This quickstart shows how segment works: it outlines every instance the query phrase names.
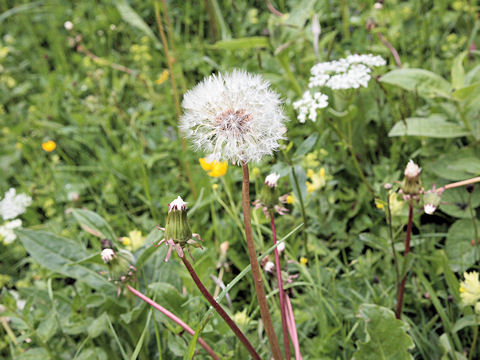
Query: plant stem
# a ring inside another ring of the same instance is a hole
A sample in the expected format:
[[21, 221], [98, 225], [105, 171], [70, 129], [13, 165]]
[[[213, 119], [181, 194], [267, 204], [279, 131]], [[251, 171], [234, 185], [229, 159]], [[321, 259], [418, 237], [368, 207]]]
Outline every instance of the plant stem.
[[473, 178], [461, 181], [448, 184], [438, 189], [438, 191], [441, 191], [449, 189], [467, 185], [472, 184], [479, 182], [480, 182], [480, 177], [476, 177], [474, 178]]
[[375, 193], [365, 176], [356, 157], [352, 144], [348, 142], [346, 138], [340, 130], [335, 126], [331, 120], [327, 118], [327, 122], [330, 126], [337, 134], [341, 140], [345, 143], [348, 149], [354, 163], [354, 165], [358, 173], [365, 185], [366, 185], [372, 196], [375, 196]]
[[[129, 285], [127, 285], [127, 289], [136, 296], [150, 305], [161, 312], [179, 325], [188, 333], [193, 336], [196, 332], [191, 328], [179, 318], [169, 311], [157, 303], [140, 292], [133, 288]], [[201, 345], [213, 359], [220, 360], [220, 359], [210, 347], [204, 340], [201, 336], [198, 341]]]
[[[474, 330], [473, 340], [470, 349], [469, 353], [468, 360], [472, 360], [473, 359], [473, 355], [476, 345], [478, 337], [478, 322], [475, 326], [473, 332]], [[475, 318], [476, 322], [478, 321], [478, 317], [475, 311]]]
[[[410, 251], [410, 244], [412, 227], [413, 217], [413, 208], [412, 199], [409, 202], [409, 213], [407, 227], [407, 231], [405, 241], [404, 260]], [[400, 284], [398, 288], [397, 295], [396, 313], [395, 314], [397, 319], [401, 318], [403, 302], [403, 298], [405, 287], [407, 273], [405, 273]]]
[[[288, 328], [286, 315], [285, 300], [285, 293], [283, 288], [283, 284], [281, 270], [279, 253], [278, 252], [278, 248], [274, 248], [274, 253], [276, 269], [276, 273], [279, 292], [279, 296], [281, 315], [283, 336], [285, 357], [288, 360], [289, 360], [291, 356], [290, 351], [290, 345], [288, 335]], [[273, 243], [275, 246], [277, 242], [276, 229], [274, 219], [274, 213], [272, 209], [270, 209], [270, 216], [271, 226], [273, 237]]]
[[307, 252], [308, 239], [307, 232], [308, 226], [307, 217], [303, 200], [303, 197], [301, 191], [296, 173], [293, 164], [291, 164], [291, 168], [292, 176], [294, 180], [295, 187], [298, 195], [300, 204], [300, 208], [305, 228], [302, 232], [303, 236], [304, 246], [304, 251]]
[[242, 162], [243, 181], [242, 182], [242, 203], [244, 219], [245, 233], [251, 268], [257, 299], [258, 300], [261, 317], [263, 321], [267, 337], [275, 360], [281, 360], [283, 359], [277, 337], [274, 330], [269, 310], [258, 262], [257, 263], [256, 252], [254, 244], [251, 222], [250, 209], [249, 182], [249, 174], [248, 163]]
[[209, 292], [198, 277], [195, 271], [190, 263], [185, 256], [181, 257], [183, 262], [190, 274], [196, 285], [202, 294], [217, 312], [224, 320], [229, 326], [235, 334], [245, 347], [252, 357], [254, 359], [260, 360], [260, 357], [244, 334], [233, 321], [230, 317], [225, 311], [218, 303]]
[[395, 267], [395, 284], [398, 289], [399, 281], [399, 274], [398, 261], [394, 245], [393, 227], [392, 222], [392, 218], [390, 204], [390, 194], [391, 193], [387, 192], [387, 215], [389, 231], [390, 243], [391, 243], [392, 253], [393, 258]]

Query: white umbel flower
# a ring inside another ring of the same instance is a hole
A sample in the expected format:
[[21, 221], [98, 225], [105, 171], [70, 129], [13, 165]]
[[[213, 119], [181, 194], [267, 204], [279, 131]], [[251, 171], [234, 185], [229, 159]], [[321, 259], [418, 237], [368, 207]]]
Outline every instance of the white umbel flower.
[[286, 118], [283, 112], [279, 95], [271, 90], [270, 84], [259, 75], [255, 75], [239, 70], [235, 70], [231, 73], [212, 75], [206, 78], [195, 87], [185, 94], [182, 104], [184, 113], [180, 120], [180, 128], [187, 138], [192, 140], [196, 151], [200, 149], [207, 153], [211, 153], [215, 161], [229, 161], [234, 164], [253, 161], [259, 161], [263, 156], [272, 154], [278, 147], [278, 141], [285, 138], [286, 129], [284, 125]]
[[114, 259], [115, 255], [114, 249], [106, 248], [102, 250], [101, 255], [102, 260], [106, 263], [108, 263]]
[[407, 178], [414, 178], [418, 177], [421, 171], [421, 168], [411, 160], [410, 160], [407, 165], [405, 169], [404, 174]]
[[277, 186], [278, 179], [280, 178], [280, 175], [275, 173], [270, 173], [265, 179], [265, 184], [270, 187], [273, 188]]
[[183, 199], [179, 196], [169, 204], [169, 212], [173, 210], [180, 211], [182, 211], [186, 210], [187, 206], [186, 207], [187, 203], [183, 201]]
[[301, 99], [298, 100], [293, 103], [293, 107], [298, 111], [298, 120], [302, 123], [306, 122], [307, 116], [311, 121], [315, 122], [317, 117], [317, 110], [324, 108], [328, 106], [328, 96], [320, 92], [316, 92], [312, 97], [311, 91], [306, 91]]
[[13, 242], [16, 238], [16, 234], [14, 233], [13, 229], [21, 227], [22, 223], [21, 219], [17, 219], [7, 222], [0, 226], [0, 236], [5, 244], [9, 244]]
[[10, 188], [5, 194], [4, 199], [0, 201], [0, 216], [5, 220], [12, 219], [25, 212], [27, 207], [31, 204], [32, 200], [31, 198], [25, 194], [16, 194], [16, 190], [14, 188]]

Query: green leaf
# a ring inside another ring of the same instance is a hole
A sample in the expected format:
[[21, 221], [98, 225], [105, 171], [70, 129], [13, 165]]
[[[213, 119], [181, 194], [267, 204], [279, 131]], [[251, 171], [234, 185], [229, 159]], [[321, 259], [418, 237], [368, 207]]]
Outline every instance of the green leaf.
[[[471, 219], [471, 213], [469, 207], [469, 194], [464, 187], [450, 189], [444, 192], [441, 198], [442, 202], [440, 206], [440, 210], [454, 217]], [[480, 205], [480, 191], [477, 187], [471, 195], [472, 206], [474, 209]]]
[[358, 344], [358, 349], [353, 358], [355, 360], [378, 360], [382, 359], [389, 360], [408, 360], [413, 359], [412, 355], [407, 350], [414, 348], [414, 343], [407, 333], [408, 325], [402, 321], [395, 318], [393, 311], [384, 307], [372, 304], [363, 304], [360, 308], [359, 317], [364, 320], [365, 324], [366, 340]]
[[256, 36], [258, 37], [250, 37], [227, 40], [218, 41], [209, 48], [213, 48], [211, 49], [230, 50], [248, 49], [257, 48], [264, 48], [269, 47], [269, 42], [267, 37]]
[[476, 251], [478, 251], [472, 243], [475, 238], [475, 230], [471, 220], [467, 219], [462, 219], [455, 222], [449, 229], [445, 246], [446, 253], [450, 261], [450, 265], [453, 271], [463, 271], [467, 269], [475, 263], [476, 255]]
[[145, 22], [130, 6], [125, 0], [116, 0], [115, 4], [123, 20], [130, 24], [132, 26], [142, 31], [153, 40], [154, 40], [157, 45], [161, 47], [161, 45], [155, 35], [149, 27]]
[[107, 222], [99, 215], [92, 211], [84, 209], [73, 209], [72, 214], [76, 220], [84, 230], [96, 236], [101, 238], [105, 238], [114, 242], [117, 242], [117, 238], [114, 232]]
[[75, 359], [76, 360], [107, 360], [108, 358], [107, 354], [106, 353], [102, 348], [98, 347], [93, 347], [95, 348], [88, 348], [83, 350]]
[[480, 82], [476, 82], [476, 83], [459, 88], [452, 93], [452, 96], [457, 99], [461, 101], [468, 100], [470, 96], [478, 96], [478, 91], [480, 88]]
[[463, 67], [463, 61], [468, 52], [467, 51], [463, 51], [458, 55], [454, 58], [451, 70], [452, 85], [454, 89], [458, 89], [462, 87], [463, 87], [465, 79], [465, 71]]
[[98, 336], [103, 332], [107, 332], [108, 328], [108, 324], [107, 315], [104, 311], [104, 313], [98, 317], [88, 326], [88, 330], [87, 331], [90, 338], [94, 338]]
[[409, 91], [416, 91], [420, 96], [428, 98], [441, 97], [450, 98], [452, 88], [449, 82], [440, 76], [432, 72], [421, 69], [397, 69], [391, 71], [380, 78], [383, 83], [394, 85]]
[[403, 122], [397, 122], [389, 132], [389, 137], [402, 136], [422, 136], [434, 138], [451, 138], [465, 136], [470, 133], [457, 123], [447, 121], [444, 116], [438, 114], [434, 114], [425, 118], [411, 117], [406, 119], [406, 124]]
[[437, 160], [427, 163], [425, 167], [428, 171], [433, 173], [442, 178], [455, 181], [457, 180], [461, 180], [480, 175], [480, 160], [477, 154], [470, 148], [464, 148], [458, 151], [451, 151], [445, 154], [442, 154]]
[[58, 323], [56, 317], [56, 312], [53, 310], [48, 313], [48, 314], [44, 320], [40, 323], [37, 329], [37, 335], [45, 342], [47, 342], [56, 332], [58, 328]]
[[85, 258], [91, 255], [81, 245], [70, 239], [60, 237], [50, 233], [39, 231], [35, 231], [24, 229], [18, 229], [16, 232], [25, 248], [32, 258], [42, 266], [50, 270], [86, 283], [95, 289], [100, 290], [114, 292], [116, 288], [94, 269], [92, 265], [84, 266], [81, 264], [73, 265], [71, 264]]
[[457, 332], [461, 330], [466, 327], [474, 326], [478, 326], [479, 322], [475, 320], [475, 315], [467, 315], [457, 320], [452, 330], [453, 332]]
[[47, 349], [35, 347], [37, 348], [31, 348], [27, 350], [23, 353], [15, 358], [17, 360], [39, 360], [37, 359], [47, 360], [52, 359], [46, 350]]
[[318, 139], [318, 133], [314, 133], [302, 142], [296, 151], [294, 157], [299, 157], [304, 155], [310, 151], [315, 145]]

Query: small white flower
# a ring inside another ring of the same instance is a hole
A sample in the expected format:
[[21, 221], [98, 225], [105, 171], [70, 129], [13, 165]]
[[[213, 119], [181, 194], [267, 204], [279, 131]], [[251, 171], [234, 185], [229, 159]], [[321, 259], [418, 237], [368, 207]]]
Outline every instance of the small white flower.
[[268, 261], [264, 266], [264, 268], [265, 272], [272, 273], [273, 273], [274, 267], [274, 263], [272, 261]]
[[31, 198], [25, 194], [16, 194], [16, 190], [14, 188], [10, 188], [5, 194], [4, 199], [0, 201], [0, 216], [5, 220], [12, 219], [25, 212], [27, 207], [31, 204], [32, 200]]
[[22, 223], [21, 219], [17, 219], [7, 222], [0, 226], [0, 236], [5, 244], [9, 244], [13, 242], [16, 238], [16, 236], [13, 230], [13, 229], [21, 227]]
[[410, 160], [407, 165], [405, 169], [404, 174], [407, 178], [414, 178], [418, 177], [421, 171], [421, 168], [411, 160]]
[[279, 148], [278, 140], [285, 139], [284, 134], [286, 130], [284, 123], [286, 119], [282, 109], [279, 95], [271, 90], [270, 84], [259, 75], [255, 75], [239, 70], [235, 70], [231, 73], [212, 75], [206, 78], [195, 87], [185, 94], [182, 104], [184, 113], [180, 120], [180, 128], [187, 138], [193, 141], [194, 146], [197, 150], [201, 149], [207, 153], [212, 153], [215, 161], [228, 161], [234, 164], [253, 161], [259, 161], [263, 156], [271, 154]]
[[74, 26], [72, 22], [70, 21], [66, 21], [64, 24], [64, 28], [69, 31], [71, 31], [72, 30]]
[[280, 175], [275, 173], [270, 173], [265, 179], [265, 184], [270, 187], [273, 188], [277, 186], [278, 179], [280, 178]]
[[280, 242], [277, 247], [278, 252], [281, 253], [285, 250], [285, 242]]
[[311, 91], [306, 91], [301, 99], [298, 100], [293, 103], [293, 107], [298, 111], [298, 119], [300, 123], [305, 123], [307, 116], [311, 121], [315, 122], [317, 117], [317, 110], [324, 108], [328, 106], [328, 96], [320, 92], [316, 92], [312, 97]]
[[183, 211], [186, 210], [187, 206], [186, 208], [187, 203], [183, 201], [183, 200], [179, 195], [176, 199], [169, 204], [169, 212], [173, 210], [179, 211]]
[[436, 211], [437, 207], [435, 205], [431, 204], [426, 204], [425, 203], [424, 208], [425, 213], [431, 215]]
[[376, 2], [373, 7], [375, 8], [373, 9], [379, 10], [383, 8], [383, 4], [378, 2]]
[[101, 255], [102, 258], [105, 263], [107, 263], [113, 260], [115, 256], [115, 254], [114, 250], [109, 248], [106, 248], [102, 250]]

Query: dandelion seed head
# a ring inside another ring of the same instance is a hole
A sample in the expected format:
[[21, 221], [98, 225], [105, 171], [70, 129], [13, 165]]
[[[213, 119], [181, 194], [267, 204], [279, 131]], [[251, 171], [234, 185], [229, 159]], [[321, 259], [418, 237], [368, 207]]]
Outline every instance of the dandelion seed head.
[[286, 120], [278, 94], [272, 91], [268, 82], [258, 75], [254, 75], [240, 70], [235, 70], [231, 73], [211, 75], [185, 94], [182, 104], [184, 113], [180, 120], [180, 129], [193, 143], [195, 149], [210, 153], [214, 161], [229, 161], [234, 164], [252, 161], [256, 162], [266, 155], [270, 155], [279, 148], [278, 141], [285, 138], [284, 134], [286, 130], [284, 124]]

